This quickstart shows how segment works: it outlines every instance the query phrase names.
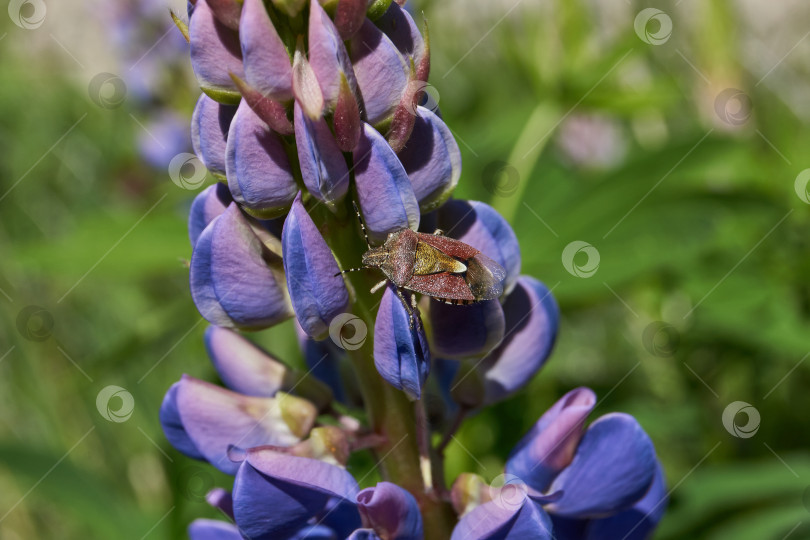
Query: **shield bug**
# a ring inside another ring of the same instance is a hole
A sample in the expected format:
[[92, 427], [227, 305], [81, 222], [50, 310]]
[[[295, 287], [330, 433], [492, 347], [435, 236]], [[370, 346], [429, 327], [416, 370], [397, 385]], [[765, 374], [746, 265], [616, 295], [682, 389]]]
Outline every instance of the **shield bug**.
[[406, 228], [390, 233], [382, 246], [371, 247], [359, 210], [354, 206], [369, 249], [362, 257], [362, 267], [345, 270], [341, 273], [370, 268], [376, 268], [382, 271], [386, 278], [374, 286], [370, 292], [375, 292], [390, 282], [394, 285], [400, 299], [411, 315], [416, 306], [415, 297], [411, 293], [411, 306], [405, 300], [402, 290], [419, 293], [450, 304], [468, 304], [497, 298], [502, 294], [505, 271], [502, 266], [473, 247], [460, 241], [444, 236], [441, 230], [436, 230], [433, 234], [419, 233]]

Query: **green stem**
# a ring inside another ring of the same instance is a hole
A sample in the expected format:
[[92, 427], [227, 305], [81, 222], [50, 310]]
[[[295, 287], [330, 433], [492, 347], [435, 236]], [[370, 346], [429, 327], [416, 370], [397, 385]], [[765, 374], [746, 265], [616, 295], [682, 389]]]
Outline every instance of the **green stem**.
[[[382, 477], [411, 492], [419, 503], [423, 516], [426, 540], [449, 538], [456, 519], [451, 506], [426, 492], [422, 477], [414, 407], [404, 392], [393, 387], [382, 379], [375, 368], [373, 354], [373, 332], [378, 298], [370, 294], [370, 288], [382, 278], [370, 270], [345, 274], [355, 298], [353, 313], [362, 319], [368, 330], [368, 337], [362, 347], [353, 351], [346, 351], [352, 361], [372, 432], [382, 436], [383, 442], [375, 448]], [[322, 204], [312, 210], [316, 223], [322, 224], [321, 231], [342, 268], [357, 266], [366, 247], [359, 232], [354, 232], [357, 227], [354, 212], [350, 210], [349, 201], [344, 201], [345, 206], [339, 217], [327, 210]]]

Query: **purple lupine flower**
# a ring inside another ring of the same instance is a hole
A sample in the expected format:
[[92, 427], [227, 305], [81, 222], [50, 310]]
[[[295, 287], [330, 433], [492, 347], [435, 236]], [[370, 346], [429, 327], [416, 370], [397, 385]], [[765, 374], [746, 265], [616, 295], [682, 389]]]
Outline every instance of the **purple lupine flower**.
[[254, 216], [264, 218], [278, 217], [286, 212], [298, 192], [298, 188], [282, 140], [277, 133], [269, 129], [244, 99], [239, 106], [230, 126], [226, 146], [226, 174], [229, 188], [235, 201]]
[[304, 207], [299, 194], [285, 223], [282, 238], [285, 271], [287, 278], [287, 285], [296, 317], [302, 329], [309, 335], [316, 339], [321, 339], [328, 334], [330, 322], [339, 314], [346, 311], [349, 300], [349, 296], [336, 261], [331, 251]]
[[608, 518], [632, 509], [650, 490], [658, 473], [659, 467], [653, 446], [648, 436], [634, 418], [626, 414], [614, 413], [602, 416], [584, 430], [584, 424], [596, 401], [594, 393], [585, 387], [569, 392], [544, 414], [515, 448], [506, 465], [506, 472], [520, 478], [530, 488], [539, 492], [562, 491], [560, 498], [546, 506], [548, 512], [563, 519], [588, 520]]
[[[193, 68], [203, 92], [192, 117], [192, 147], [219, 182], [196, 196], [189, 217], [191, 293], [199, 312], [212, 323], [205, 336], [209, 357], [226, 388], [185, 376], [168, 390], [159, 415], [167, 439], [181, 452], [235, 476], [233, 485], [213, 489], [206, 499], [236, 523], [197, 519], [189, 528], [191, 538], [421, 539], [426, 533], [461, 539], [593, 538], [624, 534], [642, 538], [656, 527], [665, 503], [663, 475], [648, 436], [632, 417], [618, 413], [604, 416], [584, 428], [596, 397], [587, 389], [573, 390], [545, 414], [508, 457], [505, 485], [496, 487], [473, 475], [461, 474], [450, 494], [459, 520], [453, 529], [441, 501], [446, 495], [438, 456], [452, 437], [431, 449], [432, 435], [445, 425], [455, 429], [469, 411], [504, 399], [523, 388], [547, 361], [557, 334], [560, 312], [548, 288], [534, 278], [522, 275], [518, 240], [508, 223], [487, 203], [450, 199], [461, 175], [460, 148], [438, 113], [417, 105], [430, 73], [430, 49], [409, 13], [391, 0], [342, 0], [322, 4], [317, 0], [196, 0], [188, 28]], [[236, 330], [262, 330], [292, 317], [309, 372], [302, 374], [259, 347]], [[379, 452], [384, 481], [362, 490], [348, 465], [351, 454], [369, 448]], [[358, 264], [382, 270], [387, 279], [376, 284], [371, 272], [348, 273]], [[429, 400], [438, 390], [448, 407], [439, 415]], [[354, 207], [361, 216], [361, 228], [354, 223]], [[370, 293], [383, 289], [379, 304]], [[429, 381], [432, 354], [437, 367]]]
[[238, 32], [228, 27], [215, 17], [208, 0], [198, 0], [195, 4], [188, 26], [191, 63], [201, 89], [215, 100], [230, 103], [239, 102], [236, 87], [230, 76], [231, 72], [244, 79], [241, 48]]
[[226, 178], [226, 143], [231, 123], [238, 107], [218, 103], [203, 93], [199, 98], [192, 117], [191, 137], [194, 151], [202, 162], [211, 173], [223, 179]]
[[430, 368], [430, 356], [421, 321], [412, 319], [391, 286], [387, 287], [381, 300], [374, 329], [375, 336], [374, 347], [374, 362], [382, 378], [395, 387], [402, 390], [412, 399], [419, 399]]
[[224, 472], [234, 474], [238, 466], [229, 457], [229, 447], [249, 448], [262, 445], [290, 446], [300, 441], [310, 430], [317, 414], [316, 407], [305, 400], [286, 394], [278, 394], [273, 398], [246, 396], [185, 375], [180, 382], [174, 384], [167, 393], [161, 408], [161, 420], [166, 436], [174, 446], [190, 457], [205, 460]]
[[233, 202], [222, 214], [212, 220], [198, 238], [191, 258], [190, 277], [192, 298], [201, 314], [210, 322], [219, 326], [246, 328], [260, 328], [270, 326], [289, 318], [292, 313], [286, 288], [280, 275], [280, 261], [270, 266], [267, 262], [269, 248], [262, 242], [250, 223]]
[[212, 220], [224, 212], [233, 199], [226, 185], [222, 183], [218, 182], [215, 184], [207, 187], [197, 195], [192, 203], [189, 213], [188, 226], [189, 236], [192, 245], [193, 247], [200, 235]]

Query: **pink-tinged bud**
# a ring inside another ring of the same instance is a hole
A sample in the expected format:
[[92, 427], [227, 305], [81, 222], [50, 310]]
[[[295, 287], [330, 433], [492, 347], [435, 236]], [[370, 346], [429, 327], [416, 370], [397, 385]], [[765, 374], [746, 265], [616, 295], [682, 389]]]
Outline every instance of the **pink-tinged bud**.
[[240, 17], [242, 8], [242, 3], [236, 0], [207, 0], [209, 7], [219, 22], [233, 30], [239, 30]]
[[312, 119], [303, 113], [302, 107], [296, 102], [294, 109], [296, 143], [301, 173], [305, 186], [312, 196], [325, 203], [331, 208], [335, 202], [343, 199], [349, 189], [350, 174], [344, 157], [326, 121], [323, 117]]
[[405, 61], [393, 43], [371, 21], [366, 20], [359, 31], [350, 42], [350, 55], [362, 100], [367, 122], [373, 125], [384, 121], [392, 114], [408, 84], [408, 68]]
[[230, 72], [244, 78], [241, 51], [238, 33], [217, 20], [206, 0], [198, 0], [189, 24], [190, 51], [192, 67], [202, 90], [213, 99], [221, 103], [236, 104], [240, 100], [240, 96], [230, 76]]
[[334, 23], [341, 37], [344, 41], [349, 40], [360, 28], [365, 18], [368, 0], [338, 0], [337, 6], [334, 19]]
[[280, 137], [266, 126], [244, 100], [240, 105], [231, 125], [228, 137], [226, 153], [226, 171], [229, 187], [234, 199], [252, 215], [264, 219], [269, 219], [283, 215], [293, 202], [298, 190], [287, 155]]
[[324, 107], [324, 97], [321, 86], [314, 70], [312, 66], [305, 56], [302, 40], [299, 38], [297, 47], [294, 55], [293, 70], [293, 90], [296, 100], [301, 106], [303, 110], [310, 118], [315, 119], [321, 118]]
[[235, 75], [231, 73], [231, 77], [238, 89], [244, 99], [257, 116], [269, 126], [274, 131], [282, 135], [289, 135], [293, 133], [294, 129], [292, 124], [288, 118], [286, 110], [282, 104], [263, 94]]
[[350, 87], [346, 78], [341, 73], [341, 82], [340, 91], [334, 114], [334, 121], [335, 135], [339, 148], [345, 152], [350, 152], [355, 149], [359, 141], [362, 129], [362, 123], [356, 98]]
[[292, 71], [290, 57], [265, 8], [262, 0], [245, 0], [239, 29], [242, 54], [244, 59], [244, 69], [247, 82], [261, 94], [277, 101], [285, 101], [292, 98]]
[[313, 71], [320, 86], [325, 104], [330, 108], [334, 107], [338, 99], [341, 81], [341, 74], [345, 76], [352, 90], [356, 89], [357, 83], [350, 59], [339, 34], [331, 20], [317, 0], [311, 0], [308, 35], [309, 59]]
[[408, 84], [401, 97], [400, 102], [394, 112], [391, 123], [391, 127], [387, 137], [389, 144], [397, 154], [403, 149], [410, 138], [415, 124], [415, 112], [417, 107], [416, 94], [414, 84]]

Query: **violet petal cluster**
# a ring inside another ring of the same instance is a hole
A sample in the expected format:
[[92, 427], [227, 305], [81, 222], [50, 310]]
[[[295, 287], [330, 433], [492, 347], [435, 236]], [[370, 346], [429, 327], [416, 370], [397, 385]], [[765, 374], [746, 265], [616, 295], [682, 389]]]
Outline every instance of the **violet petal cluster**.
[[[207, 498], [229, 521], [199, 519], [188, 527], [191, 539], [420, 539], [431, 534], [436, 514], [425, 509], [432, 504], [457, 514], [452, 539], [482, 539], [646, 537], [656, 527], [666, 504], [664, 476], [649, 437], [633, 417], [615, 412], [585, 424], [596, 403], [594, 393], [584, 388], [571, 391], [545, 413], [509, 456], [501, 484], [463, 473], [448, 491], [430, 464], [438, 464], [444, 447], [430, 447], [431, 435], [476, 410], [506, 398], [525, 387], [549, 359], [558, 333], [559, 309], [547, 285], [521, 272], [520, 244], [510, 225], [487, 203], [451, 198], [461, 176], [461, 152], [439, 112], [420, 106], [430, 69], [430, 41], [400, 3], [386, 0], [192, 0], [187, 28], [174, 16], [190, 43], [192, 66], [202, 92], [193, 112], [191, 132], [194, 151], [218, 182], [200, 192], [190, 206], [190, 293], [201, 315], [212, 324], [205, 333], [206, 350], [222, 386], [186, 375], [168, 389], [159, 413], [165, 436], [178, 451], [233, 476], [233, 487], [212, 489]], [[411, 445], [422, 478], [396, 478], [361, 487], [349, 457], [385, 444], [391, 453], [400, 444]], [[281, 361], [242, 334], [285, 323], [297, 336], [307, 371]], [[394, 418], [397, 429], [420, 435], [392, 442], [389, 427], [376, 424], [380, 393], [414, 415]], [[438, 403], [441, 410], [419, 413]], [[362, 263], [362, 272], [345, 274]]]

